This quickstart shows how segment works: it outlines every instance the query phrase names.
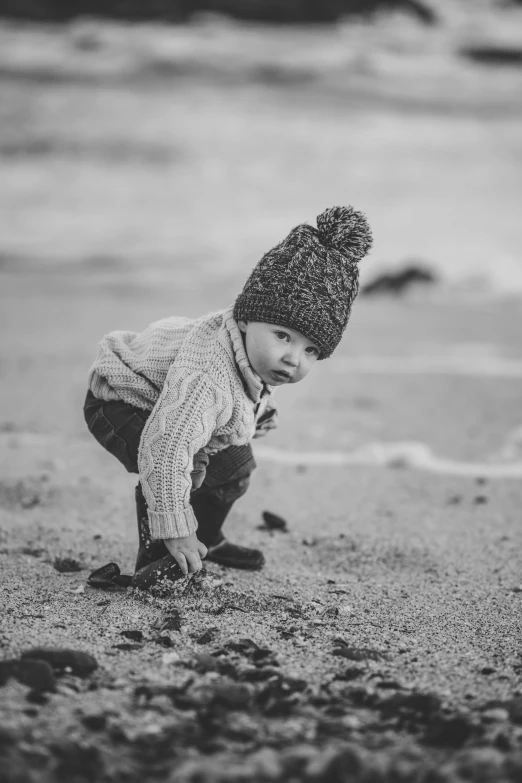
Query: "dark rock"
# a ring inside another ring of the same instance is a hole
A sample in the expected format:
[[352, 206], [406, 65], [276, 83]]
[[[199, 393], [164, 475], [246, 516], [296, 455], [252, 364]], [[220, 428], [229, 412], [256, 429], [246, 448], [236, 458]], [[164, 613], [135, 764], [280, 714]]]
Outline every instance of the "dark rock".
[[123, 587], [127, 588], [132, 586], [132, 582], [133, 576], [125, 574], [119, 574], [121, 575], [114, 576], [112, 580], [112, 584], [116, 586]]
[[27, 694], [26, 699], [28, 702], [40, 705], [44, 705], [48, 703], [49, 699], [45, 692], [37, 690], [30, 690]]
[[385, 272], [378, 275], [371, 281], [361, 287], [360, 292], [362, 296], [387, 295], [398, 295], [402, 294], [414, 284], [434, 284], [437, 280], [437, 276], [433, 271], [416, 263], [412, 263], [407, 265], [401, 269], [395, 271]]
[[426, 693], [410, 692], [412, 693], [398, 693], [391, 696], [380, 702], [379, 709], [383, 715], [388, 716], [400, 715], [418, 720], [426, 721], [441, 709], [442, 703], [439, 697], [434, 694]]
[[362, 676], [366, 673], [365, 669], [359, 667], [355, 667], [351, 666], [353, 667], [348, 667], [342, 672], [336, 674], [334, 679], [344, 681], [352, 681]]
[[439, 714], [433, 717], [429, 722], [423, 739], [426, 744], [442, 747], [461, 748], [471, 736], [474, 731], [474, 727], [467, 716], [459, 715], [447, 717]]
[[483, 495], [478, 495], [474, 497], [473, 501], [474, 505], [480, 505], [488, 503], [489, 499], [487, 496]]
[[364, 661], [369, 660], [378, 661], [387, 658], [387, 654], [383, 652], [369, 648], [357, 648], [345, 646], [340, 646], [333, 649], [332, 654], [356, 661]]
[[166, 648], [171, 648], [175, 646], [173, 640], [166, 634], [160, 634], [153, 638], [154, 642]]
[[495, 673], [496, 669], [490, 666], [484, 666], [480, 671], [481, 674], [488, 676]]
[[215, 627], [210, 627], [197, 637], [196, 642], [199, 644], [207, 644], [213, 641], [217, 633], [219, 633], [219, 628]]
[[270, 530], [279, 530], [285, 532], [288, 530], [287, 522], [281, 517], [273, 513], [268, 511], [263, 511], [262, 516], [266, 528]]
[[0, 661], [0, 686], [3, 686], [11, 677], [15, 677], [15, 673], [18, 661], [14, 659], [8, 659]]
[[250, 656], [254, 652], [260, 649], [258, 645], [252, 640], [248, 638], [241, 638], [235, 641], [231, 640], [224, 645], [224, 650], [229, 650]]
[[462, 500], [463, 500], [462, 495], [458, 494], [454, 494], [449, 497], [447, 501], [447, 505], [457, 505], [461, 504]]
[[238, 678], [240, 681], [255, 682], [262, 682], [267, 680], [274, 676], [279, 676], [279, 670], [268, 666], [259, 668], [254, 666], [241, 669], [238, 672]]
[[58, 572], [63, 573], [77, 572], [82, 570], [82, 565], [76, 560], [72, 558], [65, 558], [55, 557], [53, 564], [53, 566]]
[[467, 58], [484, 65], [513, 67], [522, 65], [522, 47], [511, 46], [503, 44], [498, 45], [489, 43], [479, 44], [466, 45], [460, 49], [460, 55]]
[[62, 740], [51, 745], [51, 750], [57, 761], [56, 776], [58, 780], [67, 781], [95, 781], [104, 778], [104, 767], [101, 752], [98, 748], [72, 740]]
[[120, 635], [121, 635], [135, 642], [143, 642], [143, 634], [141, 630], [130, 630], [126, 630], [120, 631]]
[[244, 685], [232, 683], [217, 683], [212, 686], [211, 693], [211, 703], [218, 705], [230, 710], [244, 710], [249, 707], [252, 697], [249, 689]]
[[176, 560], [169, 554], [158, 560], [138, 570], [132, 578], [132, 587], [141, 590], [146, 590], [152, 587], [161, 587], [168, 586], [168, 584], [184, 578], [184, 575]]
[[131, 651], [143, 649], [143, 645], [138, 643], [127, 642], [129, 643], [120, 643], [112, 645], [113, 648], [118, 649], [122, 651]]
[[35, 691], [54, 691], [56, 683], [53, 671], [50, 665], [46, 661], [42, 660], [22, 659], [17, 665], [15, 675], [18, 681]]
[[90, 713], [82, 716], [81, 720], [84, 726], [89, 729], [93, 731], [100, 731], [104, 729], [106, 725], [107, 721], [107, 716], [102, 713]]
[[35, 648], [22, 653], [22, 659], [28, 659], [45, 661], [55, 670], [59, 670], [70, 669], [72, 673], [81, 676], [88, 675], [98, 667], [98, 663], [94, 657], [82, 651], [68, 649], [54, 648]]
[[120, 567], [115, 563], [109, 563], [94, 571], [89, 576], [87, 582], [91, 587], [100, 588], [114, 587], [112, 580], [115, 577], [120, 576]]
[[220, 668], [220, 664], [218, 660], [213, 656], [207, 653], [199, 653], [195, 655], [194, 662], [194, 668], [201, 673], [205, 673], [211, 671], [218, 671]]
[[161, 619], [155, 623], [155, 627], [157, 627], [160, 632], [172, 630], [176, 631], [180, 631], [183, 619], [178, 609], [173, 608], [168, 615]]
[[387, 690], [385, 689], [392, 690], [402, 690], [403, 686], [395, 680], [381, 680], [376, 683], [376, 687], [380, 689]]

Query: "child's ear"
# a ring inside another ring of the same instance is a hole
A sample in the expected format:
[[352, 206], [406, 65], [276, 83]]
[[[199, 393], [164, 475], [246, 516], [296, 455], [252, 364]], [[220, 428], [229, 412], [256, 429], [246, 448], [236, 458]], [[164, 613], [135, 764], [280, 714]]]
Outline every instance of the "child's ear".
[[243, 333], [246, 333], [247, 325], [248, 322], [244, 320], [239, 320], [238, 323], [238, 325], [240, 329]]

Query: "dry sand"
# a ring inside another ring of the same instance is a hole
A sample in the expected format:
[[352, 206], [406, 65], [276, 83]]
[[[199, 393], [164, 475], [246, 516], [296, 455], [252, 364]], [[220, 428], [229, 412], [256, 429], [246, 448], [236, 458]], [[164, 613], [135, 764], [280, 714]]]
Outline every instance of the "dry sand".
[[[216, 108], [230, 86], [181, 87], [176, 98], [185, 106], [222, 120], [215, 147], [206, 147], [211, 131], [193, 122], [193, 156], [169, 165], [169, 188], [157, 160], [130, 157], [113, 161], [107, 147], [110, 97], [136, 121], [143, 93], [113, 86], [73, 87], [12, 79], [3, 76], [1, 103], [12, 127], [54, 143], [31, 157], [27, 147], [2, 159], [2, 207], [10, 207], [0, 275], [2, 410], [0, 417], [0, 647], [3, 660], [36, 646], [74, 648], [94, 655], [100, 668], [83, 679], [69, 672], [58, 677], [55, 691], [42, 694], [11, 678], [0, 690], [0, 758], [8, 781], [159, 780], [180, 781], [519, 781], [522, 776], [522, 717], [520, 480], [501, 477], [522, 460], [519, 375], [497, 373], [498, 361], [520, 363], [521, 308], [517, 297], [441, 285], [400, 298], [358, 299], [347, 335], [335, 356], [297, 387], [280, 390], [281, 428], [258, 445], [258, 467], [249, 493], [238, 503], [225, 527], [231, 540], [263, 548], [268, 564], [259, 574], [235, 572], [209, 564], [205, 575], [180, 583], [167, 595], [139, 594], [130, 589], [94, 590], [85, 584], [90, 571], [112, 560], [130, 574], [136, 549], [132, 478], [92, 440], [81, 418], [87, 371], [100, 336], [111, 328], [139, 328], [168, 313], [195, 315], [227, 305], [242, 282], [253, 257], [241, 261], [250, 229], [261, 248], [279, 227], [300, 219], [293, 195], [304, 186], [260, 165], [242, 169], [258, 143], [281, 131], [283, 143], [273, 142], [274, 160], [295, 154], [288, 170], [299, 171], [301, 160], [291, 142], [299, 125], [287, 115], [270, 114], [282, 98], [261, 90], [258, 131], [234, 157], [234, 120]], [[485, 125], [474, 136], [494, 180], [505, 184], [504, 200], [492, 217], [488, 241], [508, 254], [516, 245], [516, 230], [502, 232], [516, 210], [517, 185], [510, 167], [517, 158], [514, 119], [492, 119], [487, 134], [504, 129], [507, 145], [500, 150], [484, 144]], [[353, 460], [354, 464], [314, 464], [305, 454], [374, 454], [391, 444], [410, 455], [412, 441], [432, 451], [444, 468], [439, 472], [407, 458]], [[466, 145], [460, 118], [419, 113], [417, 121], [435, 126], [437, 166], [452, 148], [456, 160]], [[386, 372], [381, 357], [413, 358], [421, 369], [430, 356], [448, 357], [458, 351], [464, 370]], [[373, 202], [382, 225], [396, 169], [384, 176], [376, 160], [367, 177], [355, 176], [356, 189], [371, 201], [371, 184], [382, 178], [384, 190]], [[333, 197], [328, 185], [334, 159], [310, 173], [318, 192], [301, 203], [322, 207]], [[234, 182], [230, 204], [217, 203], [213, 221], [209, 204], [223, 184], [218, 152], [224, 155]], [[337, 103], [316, 121], [334, 143], [342, 136]], [[288, 522], [288, 533], [258, 530], [263, 509], [281, 514]], [[71, 125], [57, 132], [63, 107], [75, 104], [92, 123]], [[193, 245], [195, 223], [178, 219], [192, 214], [198, 202], [210, 231]], [[146, 146], [119, 118], [113, 136], [143, 153]], [[354, 139], [359, 146], [372, 123], [373, 110], [359, 106]], [[458, 474], [451, 465], [496, 466], [499, 478]], [[247, 125], [255, 101], [237, 93], [231, 111]], [[467, 190], [466, 214], [492, 204], [474, 185]], [[256, 223], [233, 234], [233, 214], [256, 214]], [[422, 193], [401, 205], [427, 221]], [[176, 609], [182, 614], [181, 629], [159, 630]], [[388, 127], [411, 128], [399, 112], [390, 109]], [[56, 558], [76, 560], [79, 571], [59, 573]], [[466, 359], [482, 357], [484, 373], [466, 372]], [[407, 245], [397, 231], [393, 257], [407, 255]], [[336, 180], [335, 197], [348, 193], [349, 178]], [[303, 460], [284, 463], [277, 455], [301, 451]], [[181, 115], [186, 156], [191, 122]], [[270, 653], [237, 644], [246, 637]], [[157, 119], [151, 131], [155, 150], [161, 123]], [[273, 186], [279, 179], [282, 189], [275, 204]], [[304, 156], [312, 143], [303, 129]], [[472, 257], [462, 229], [460, 245]], [[417, 141], [417, 159], [428, 149]], [[165, 84], [155, 92], [165, 102]], [[147, 199], [136, 196], [144, 182]], [[420, 237], [411, 247], [422, 252]]]

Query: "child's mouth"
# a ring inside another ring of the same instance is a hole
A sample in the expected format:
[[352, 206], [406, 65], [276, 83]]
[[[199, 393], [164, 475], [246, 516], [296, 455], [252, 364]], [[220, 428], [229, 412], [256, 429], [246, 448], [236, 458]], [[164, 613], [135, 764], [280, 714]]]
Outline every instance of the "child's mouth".
[[282, 381], [287, 382], [290, 380], [291, 376], [287, 373], [283, 371], [272, 371], [272, 375], [279, 381]]

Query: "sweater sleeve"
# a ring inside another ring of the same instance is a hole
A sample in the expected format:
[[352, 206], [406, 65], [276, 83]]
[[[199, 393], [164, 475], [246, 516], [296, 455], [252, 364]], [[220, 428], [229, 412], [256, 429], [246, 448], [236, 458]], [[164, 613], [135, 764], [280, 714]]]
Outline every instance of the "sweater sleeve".
[[197, 523], [190, 501], [190, 494], [192, 487], [191, 473], [193, 469], [195, 454], [208, 443], [218, 423], [222, 417], [224, 405], [222, 392], [214, 385], [206, 374], [199, 371], [192, 371], [174, 364], [170, 369], [160, 396], [144, 428], [141, 439], [138, 462], [141, 483], [147, 504], [152, 537], [158, 539], [185, 537], [196, 531]]

